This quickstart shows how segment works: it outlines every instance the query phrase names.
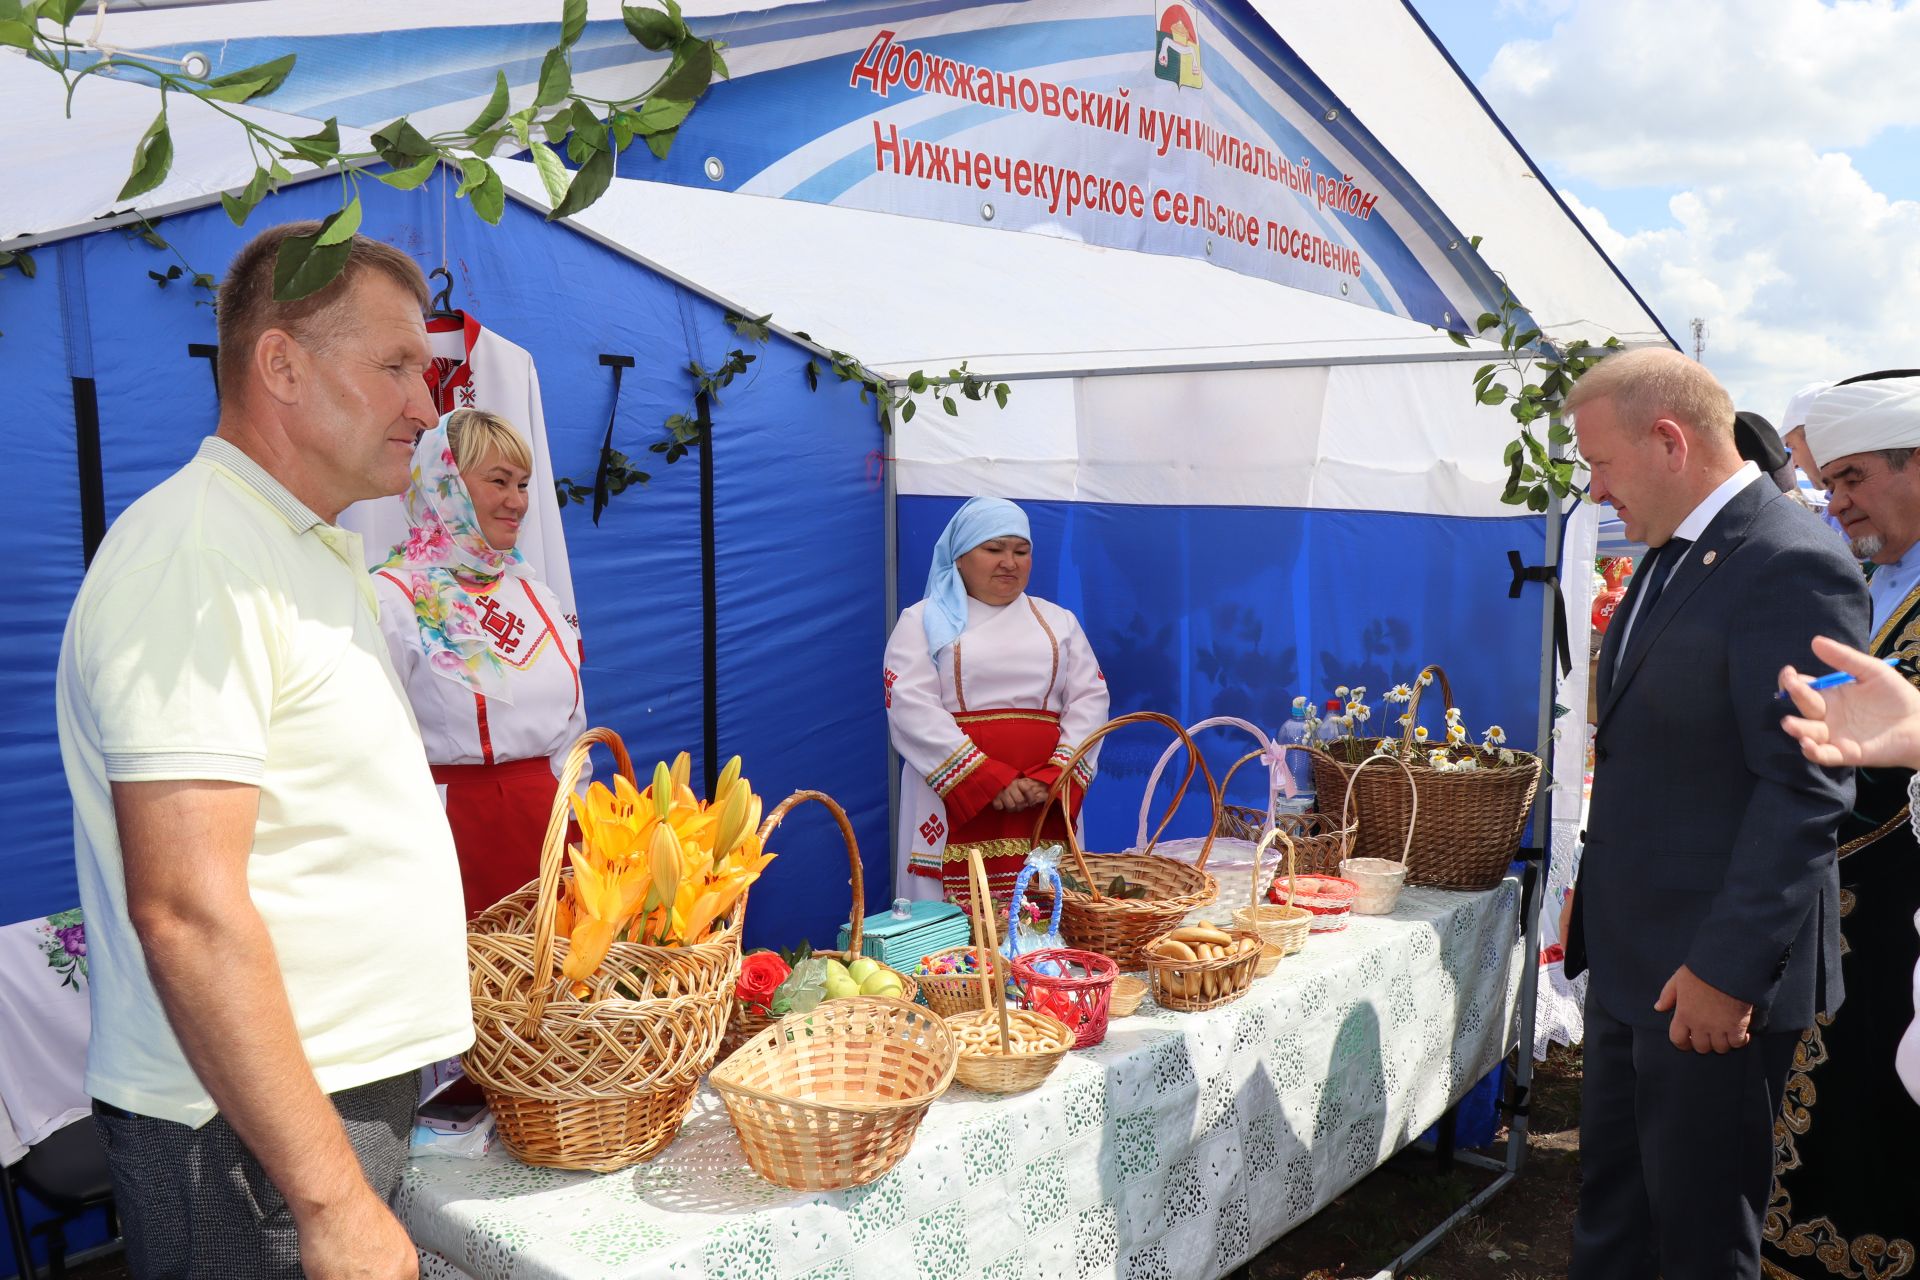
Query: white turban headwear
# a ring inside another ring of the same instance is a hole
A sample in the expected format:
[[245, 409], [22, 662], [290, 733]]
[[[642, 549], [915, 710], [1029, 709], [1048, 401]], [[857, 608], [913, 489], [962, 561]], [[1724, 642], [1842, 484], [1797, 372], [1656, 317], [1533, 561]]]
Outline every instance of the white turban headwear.
[[1781, 422], [1780, 431], [1783, 436], [1794, 429], [1803, 427], [1807, 424], [1809, 408], [1815, 399], [1834, 385], [1830, 382], [1820, 381], [1807, 384], [1793, 394], [1787, 403]]
[[1920, 377], [1913, 376], [1872, 380], [1835, 386], [1815, 398], [1807, 413], [1806, 443], [1818, 466], [1823, 470], [1839, 459], [1861, 453], [1887, 449], [1920, 447]]

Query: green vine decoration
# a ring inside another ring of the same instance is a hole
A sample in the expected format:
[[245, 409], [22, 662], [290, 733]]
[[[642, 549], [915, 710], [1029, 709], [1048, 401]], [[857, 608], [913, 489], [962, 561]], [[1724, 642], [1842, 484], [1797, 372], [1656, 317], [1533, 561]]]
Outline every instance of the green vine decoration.
[[[1580, 338], [1562, 347], [1546, 340], [1502, 279], [1502, 295], [1497, 311], [1480, 314], [1473, 329], [1476, 335], [1498, 334], [1503, 355], [1475, 371], [1473, 387], [1476, 402], [1491, 406], [1506, 403], [1518, 426], [1518, 435], [1506, 444], [1502, 460], [1509, 470], [1501, 501], [1542, 513], [1558, 506], [1577, 491], [1585, 464], [1575, 455], [1562, 455], [1574, 439], [1561, 408], [1578, 379], [1598, 362], [1623, 346], [1616, 336], [1596, 345]], [[1462, 333], [1449, 331], [1449, 338], [1462, 348], [1471, 345]], [[1538, 432], [1544, 421], [1545, 438]], [[1470, 241], [1477, 248], [1481, 238]]]
[[[233, 107], [270, 96], [295, 70], [296, 54], [215, 77], [197, 77], [135, 53], [114, 51], [75, 67], [97, 51], [67, 30], [86, 0], [0, 0], [0, 45], [12, 46], [62, 79], [70, 116], [74, 94], [86, 78], [116, 68], [138, 71], [158, 84], [161, 109], [135, 148], [128, 179], [116, 199], [130, 201], [161, 185], [174, 159], [166, 98], [176, 92], [197, 99], [242, 126], [256, 171], [244, 189], [220, 196], [232, 222], [241, 226], [264, 197], [292, 178], [291, 161], [338, 169], [342, 200], [312, 235], [286, 239], [276, 258], [275, 297], [285, 302], [310, 295], [337, 277], [364, 216], [359, 193], [363, 167], [382, 161], [391, 171], [371, 176], [400, 191], [418, 188], [443, 164], [460, 172], [456, 197], [467, 199], [484, 222], [497, 225], [504, 213], [505, 188], [486, 160], [509, 136], [532, 155], [552, 204], [549, 221], [580, 212], [606, 192], [618, 157], [637, 137], [660, 159], [668, 155], [678, 129], [714, 80], [728, 75], [720, 41], [698, 38], [688, 29], [676, 0], [661, 0], [663, 9], [623, 5], [622, 18], [630, 36], [650, 52], [670, 54], [668, 66], [647, 90], [614, 100], [574, 92], [570, 52], [587, 24], [588, 0], [563, 0], [559, 40], [545, 55], [533, 104], [509, 114], [509, 87], [502, 70], [486, 108], [464, 129], [424, 136], [403, 116], [371, 136], [372, 150], [345, 149], [332, 117], [315, 133], [294, 138], [250, 119]], [[561, 143], [577, 168], [569, 172], [554, 147]], [[180, 277], [169, 270], [161, 283]]]

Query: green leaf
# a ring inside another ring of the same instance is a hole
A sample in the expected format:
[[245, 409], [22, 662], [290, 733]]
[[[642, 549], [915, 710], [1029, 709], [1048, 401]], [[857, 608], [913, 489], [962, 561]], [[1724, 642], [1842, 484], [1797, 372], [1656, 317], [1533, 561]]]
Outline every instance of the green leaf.
[[437, 150], [404, 116], [372, 136], [372, 143], [383, 159], [395, 169], [406, 168], [421, 158], [435, 154]]
[[819, 367], [817, 361], [809, 358], [804, 367], [804, 374], [810, 391], [817, 391], [819, 379]]
[[630, 112], [614, 112], [610, 119], [616, 150], [623, 151], [630, 145], [635, 134], [634, 123], [635, 118]]
[[693, 101], [702, 95], [711, 83], [714, 72], [714, 55], [712, 46], [706, 41], [690, 37], [677, 44], [674, 58], [665, 76], [651, 96], [674, 100]]
[[721, 50], [726, 46], [723, 41], [715, 40], [710, 43], [715, 74], [720, 78], [730, 79], [730, 71], [722, 56]]
[[509, 87], [504, 71], [497, 71], [496, 83], [490, 99], [486, 106], [468, 127], [466, 132], [471, 135], [483, 134], [505, 117], [509, 104]]
[[549, 197], [550, 205], [557, 207], [565, 197], [570, 179], [565, 167], [556, 153], [547, 145], [537, 144], [531, 148], [532, 157]]
[[[297, 55], [288, 54], [265, 63], [221, 76], [208, 81], [208, 89], [197, 92], [196, 96], [211, 97], [224, 101], [243, 102], [255, 97], [268, 95], [280, 88], [294, 68]], [[248, 91], [239, 96], [229, 96], [225, 91], [244, 88]]]
[[579, 99], [574, 99], [570, 114], [575, 134], [583, 135], [586, 142], [597, 149], [605, 149], [607, 124], [601, 119], [590, 105]]
[[288, 139], [288, 144], [295, 153], [303, 159], [316, 164], [325, 165], [337, 158], [339, 147], [339, 136], [336, 118], [328, 118], [322, 128], [315, 134]]
[[1499, 324], [1499, 318], [1495, 313], [1488, 312], [1482, 314], [1476, 322], [1475, 331], [1481, 333]]
[[1544, 512], [1549, 505], [1547, 489], [1541, 485], [1535, 485], [1528, 495], [1527, 502], [1528, 509], [1535, 512]]
[[173, 152], [173, 147], [166, 113], [164, 106], [137, 144], [130, 175], [116, 199], [127, 200], [154, 189], [164, 180], [170, 168]]
[[338, 210], [323, 223], [319, 232], [313, 235], [287, 237], [277, 251], [274, 279], [274, 298], [280, 301], [292, 301], [309, 296], [323, 288], [338, 276], [350, 256], [351, 244], [345, 241], [320, 246], [318, 241], [342, 215]]
[[946, 413], [951, 416], [958, 416], [958, 410], [957, 405], [952, 396], [942, 396], [942, 403]]
[[997, 404], [1000, 409], [1004, 410], [1010, 395], [1010, 386], [1005, 383], [1000, 383], [995, 386], [994, 393]]
[[279, 160], [275, 159], [269, 164], [270, 188], [276, 190], [280, 183], [291, 180], [293, 175]]
[[316, 244], [322, 248], [345, 243], [358, 231], [363, 219], [363, 209], [359, 198], [356, 194], [345, 207], [326, 218]]
[[1470, 236], [1469, 243], [1470, 248], [1477, 250], [1481, 243], [1483, 238], [1478, 235]]
[[1468, 340], [1461, 334], [1457, 332], [1449, 330], [1446, 334], [1452, 342], [1456, 345], [1464, 348], [1469, 346]]
[[910, 422], [914, 416], [916, 411], [916, 403], [911, 400], [906, 400], [901, 406], [900, 415], [902, 423]]
[[1503, 454], [1503, 465], [1512, 466], [1521, 456], [1523, 446], [1518, 438], [1508, 442]]
[[531, 147], [530, 124], [536, 109], [529, 107], [514, 113], [508, 120], [517, 142], [522, 149]]
[[1541, 331], [1536, 328], [1530, 328], [1514, 337], [1512, 344], [1513, 349], [1522, 349], [1537, 341], [1541, 338]]
[[907, 384], [910, 392], [917, 394], [925, 391], [928, 385], [928, 380], [922, 371], [916, 370], [910, 373]]
[[56, 22], [63, 27], [69, 26], [77, 14], [86, 4], [88, 0], [42, 0], [38, 11], [40, 16]]
[[423, 185], [439, 166], [440, 160], [436, 154], [422, 159], [410, 167], [385, 174], [375, 175], [382, 183], [399, 190], [413, 190]]
[[13, 255], [13, 264], [25, 278], [32, 279], [37, 276], [37, 266], [30, 252], [22, 250]]
[[229, 193], [221, 193], [221, 201], [230, 219], [236, 226], [243, 225], [253, 209], [266, 194], [270, 180], [270, 173], [264, 169], [257, 169], [253, 178], [241, 194], [237, 197]]
[[462, 180], [455, 193], [456, 197], [466, 196], [473, 189], [484, 183], [487, 174], [491, 172], [491, 168], [484, 160], [474, 157], [462, 157], [459, 161]]
[[655, 96], [644, 103], [633, 116], [635, 132], [643, 135], [676, 129], [686, 118], [695, 104], [689, 101], [670, 100]]
[[541, 125], [541, 131], [547, 142], [557, 144], [561, 142], [572, 133], [572, 119], [570, 111], [564, 111], [548, 117]]
[[677, 134], [677, 130], [668, 130], [661, 132], [647, 135], [645, 139], [647, 146], [657, 159], [664, 160], [668, 157]]
[[1573, 442], [1573, 434], [1564, 422], [1554, 421], [1549, 429], [1548, 438], [1552, 445], [1564, 446]]
[[658, 52], [674, 45], [686, 37], [688, 33], [684, 23], [679, 17], [677, 4], [670, 6], [670, 13], [634, 6], [622, 5], [622, 15], [625, 26], [632, 37], [647, 49]]
[[613, 154], [605, 150], [596, 150], [576, 172], [560, 204], [550, 215], [550, 220], [571, 215], [588, 207], [598, 199], [607, 189], [615, 167]]
[[504, 187], [497, 174], [490, 167], [484, 179], [470, 190], [469, 199], [476, 213], [489, 225], [497, 225], [503, 216], [505, 197]]
[[576, 167], [584, 165], [586, 161], [596, 150], [582, 132], [576, 130], [568, 133], [565, 144], [566, 158]]
[[1509, 393], [1505, 387], [1499, 386], [1493, 386], [1480, 394], [1477, 398], [1480, 403], [1490, 405], [1497, 405], [1505, 401]]
[[555, 48], [548, 51], [543, 63], [534, 104], [536, 108], [551, 106], [568, 96], [571, 89], [571, 73], [564, 48]]
[[15, 19], [0, 20], [0, 45], [15, 47], [30, 51], [35, 46], [35, 29], [32, 24]]
[[562, 25], [561, 44], [564, 49], [570, 47], [578, 40], [586, 25], [588, 9], [587, 0], [564, 0]]

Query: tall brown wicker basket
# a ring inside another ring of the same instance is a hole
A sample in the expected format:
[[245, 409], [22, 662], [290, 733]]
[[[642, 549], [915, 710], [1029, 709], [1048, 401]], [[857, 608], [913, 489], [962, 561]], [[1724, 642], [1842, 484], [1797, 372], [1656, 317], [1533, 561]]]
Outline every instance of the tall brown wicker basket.
[[[1073, 867], [1091, 892], [1065, 889], [1061, 929], [1072, 946], [1108, 956], [1123, 968], [1145, 967], [1140, 947], [1180, 923], [1189, 912], [1216, 900], [1219, 886], [1204, 870], [1219, 819], [1220, 791], [1207, 765], [1185, 729], [1170, 717], [1149, 711], [1120, 716], [1086, 736], [1062, 772], [1036, 822], [1033, 843], [1039, 844], [1047, 811], [1059, 800], [1077, 764], [1092, 746], [1113, 731], [1132, 724], [1155, 723], [1171, 730], [1188, 748], [1188, 767], [1161, 822], [1143, 851], [1123, 854], [1084, 854], [1070, 822], [1066, 841]], [[1210, 808], [1206, 839], [1193, 865], [1152, 853], [1183, 798], [1197, 767], [1207, 785]], [[1111, 898], [1101, 888], [1116, 875], [1147, 890], [1147, 898]], [[1033, 893], [1043, 899], [1051, 895], [1050, 889]]]
[[555, 933], [555, 909], [565, 871], [562, 865], [570, 796], [596, 742], [611, 748], [620, 774], [635, 783], [630, 759], [617, 733], [600, 727], [581, 735], [565, 759], [542, 849], [540, 878], [491, 907], [470, 925], [468, 939], [475, 1043], [465, 1056], [466, 1073], [482, 1087], [508, 1151], [527, 1164], [607, 1172], [650, 1159], [673, 1140], [689, 1109], [700, 1078], [712, 1064], [727, 1024], [740, 962], [740, 906], [726, 927], [699, 944], [671, 948], [616, 941], [580, 999], [559, 971], [570, 944]]
[[[1512, 765], [1501, 765], [1486, 748], [1473, 748], [1481, 767], [1472, 770], [1442, 772], [1416, 759], [1408, 759], [1419, 797], [1407, 883], [1457, 890], [1485, 890], [1498, 884], [1518, 849], [1543, 769], [1539, 756], [1514, 750]], [[1414, 821], [1408, 789], [1388, 772], [1360, 778], [1352, 807], [1361, 820], [1349, 857], [1394, 858], [1400, 836]], [[1324, 812], [1345, 804], [1356, 772], [1383, 739], [1357, 739], [1360, 759], [1349, 762], [1319, 749], [1314, 752], [1313, 765], [1318, 805]], [[1424, 681], [1416, 681], [1401, 746], [1403, 757], [1416, 756], [1413, 745]], [[1438, 666], [1427, 666], [1420, 675], [1435, 675], [1447, 708], [1456, 706], [1446, 675]]]

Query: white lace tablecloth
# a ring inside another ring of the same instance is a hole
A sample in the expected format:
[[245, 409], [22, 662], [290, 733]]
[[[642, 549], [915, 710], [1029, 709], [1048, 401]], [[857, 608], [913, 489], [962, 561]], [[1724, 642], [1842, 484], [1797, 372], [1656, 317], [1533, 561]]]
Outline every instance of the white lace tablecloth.
[[[841, 1193], [797, 1193], [765, 1183], [746, 1165], [723, 1105], [704, 1088], [678, 1140], [653, 1162], [608, 1176], [525, 1167], [499, 1150], [481, 1161], [423, 1155], [411, 1167], [396, 1208], [423, 1251], [423, 1275], [491, 1280], [582, 1280], [677, 1276], [707, 1280], [944, 1280], [962, 1277], [1160, 1280], [1223, 1276], [1418, 1136], [1491, 1068], [1511, 1044], [1518, 983], [1518, 883], [1475, 895], [1408, 889], [1393, 917], [1357, 918], [1346, 932], [1318, 936], [1236, 1003], [1202, 1014], [1172, 1014], [1148, 1002], [1136, 1016], [1113, 1021], [1103, 1045], [1071, 1054], [1039, 1090], [1001, 1098], [956, 1085], [930, 1109], [905, 1160], [873, 1184]], [[1245, 872], [1223, 884], [1219, 919], [1246, 896]]]

